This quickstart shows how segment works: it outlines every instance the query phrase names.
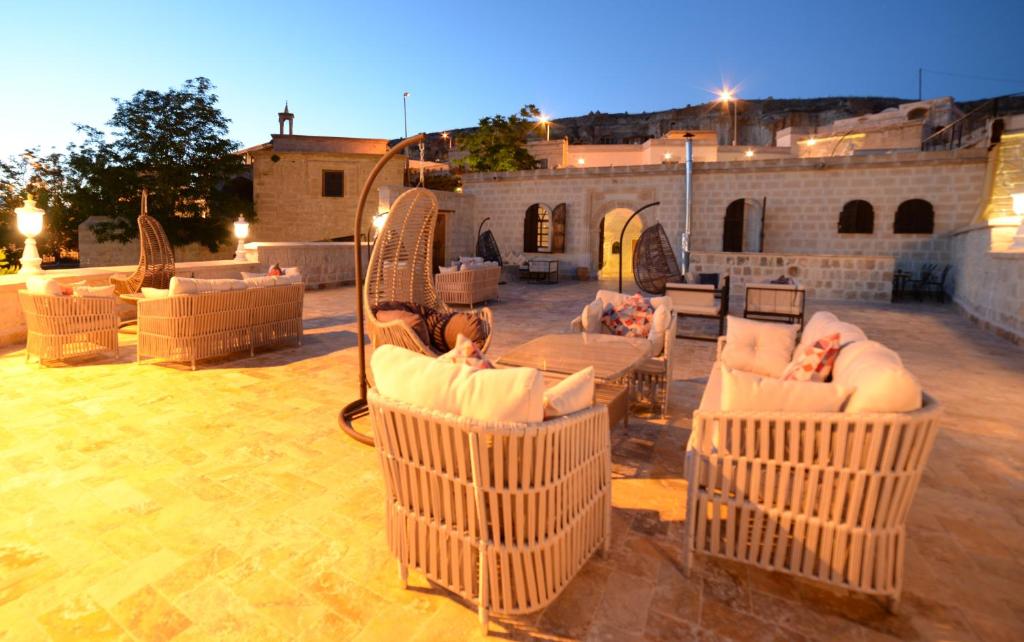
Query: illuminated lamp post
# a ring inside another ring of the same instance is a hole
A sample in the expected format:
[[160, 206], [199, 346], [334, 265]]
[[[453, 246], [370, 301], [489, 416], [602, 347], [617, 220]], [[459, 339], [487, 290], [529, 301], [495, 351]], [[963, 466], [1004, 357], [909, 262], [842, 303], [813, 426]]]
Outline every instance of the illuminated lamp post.
[[733, 103], [732, 147], [737, 145], [738, 127], [738, 102], [735, 96], [734, 90], [730, 90], [729, 88], [724, 88], [719, 91], [718, 95], [720, 100], [726, 107], [728, 109], [730, 103]]
[[245, 242], [249, 235], [250, 231], [250, 224], [245, 219], [241, 213], [233, 225], [234, 229], [234, 236], [238, 239], [234, 260], [239, 261], [247, 261], [248, 257], [244, 246]]
[[18, 230], [26, 237], [25, 245], [20, 262], [21, 263], [20, 274], [31, 275], [42, 273], [41, 265], [42, 260], [38, 252], [35, 237], [41, 233], [43, 227], [44, 211], [36, 207], [34, 198], [30, 194], [26, 198], [23, 206], [15, 210]]
[[539, 118], [539, 124], [545, 126], [546, 132], [546, 140], [550, 142], [550, 128], [551, 124], [550, 117], [546, 115], [541, 114]]

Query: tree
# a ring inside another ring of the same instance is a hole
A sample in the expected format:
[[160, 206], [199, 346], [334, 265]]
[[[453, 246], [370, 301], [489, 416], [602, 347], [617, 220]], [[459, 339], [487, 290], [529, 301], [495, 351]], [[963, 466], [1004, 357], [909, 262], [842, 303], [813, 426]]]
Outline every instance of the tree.
[[455, 166], [471, 171], [512, 171], [536, 168], [536, 161], [526, 149], [527, 136], [537, 124], [532, 119], [540, 116], [540, 112], [535, 105], [530, 104], [523, 107], [518, 113], [506, 117], [499, 115], [481, 118], [477, 130], [473, 133], [463, 137], [460, 141], [460, 148], [469, 152], [468, 156], [453, 162]]
[[[46, 213], [44, 230], [37, 240], [41, 252], [59, 257], [61, 250], [75, 247], [77, 240], [77, 228], [84, 218], [77, 215], [70, 209], [67, 197], [69, 188], [62, 154], [54, 152], [43, 156], [37, 147], [0, 163], [0, 246], [12, 250], [21, 246], [20, 234], [17, 230], [15, 209], [22, 206], [26, 197], [31, 194]], [[16, 255], [17, 251], [7, 251], [8, 256]]]
[[115, 100], [116, 109], [108, 125], [114, 129], [110, 135], [96, 128], [78, 125], [85, 141], [69, 147], [66, 163], [66, 184], [73, 186], [67, 193], [69, 206], [81, 220], [93, 215], [108, 216], [111, 220], [96, 224], [93, 228], [99, 240], [127, 242], [137, 236], [136, 220], [140, 207], [140, 195], [143, 187], [149, 187], [148, 212], [161, 222], [172, 244], [179, 245], [197, 242], [214, 251], [229, 240], [230, 222], [242, 214], [254, 221], [251, 196], [239, 187], [239, 178], [245, 171], [241, 156], [233, 152], [239, 145], [227, 138], [229, 121], [217, 106], [218, 98], [209, 79], [198, 77], [166, 91], [140, 90], [129, 100]]

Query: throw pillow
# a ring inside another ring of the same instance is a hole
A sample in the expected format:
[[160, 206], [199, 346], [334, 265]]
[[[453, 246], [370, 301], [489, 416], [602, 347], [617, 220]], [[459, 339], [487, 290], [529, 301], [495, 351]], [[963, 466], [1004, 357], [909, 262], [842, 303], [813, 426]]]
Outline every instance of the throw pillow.
[[457, 312], [451, 314], [443, 325], [444, 343], [449, 348], [455, 348], [462, 337], [469, 338], [478, 349], [482, 349], [487, 339], [486, 329], [479, 316], [469, 312]]
[[593, 406], [595, 385], [594, 368], [591, 366], [567, 377], [546, 390], [544, 394], [544, 419], [567, 415]]
[[376, 317], [382, 310], [402, 310], [416, 314], [425, 322], [429, 340], [424, 343], [438, 354], [446, 352], [452, 348], [445, 341], [445, 327], [450, 315], [438, 312], [432, 308], [409, 302], [401, 301], [384, 301], [372, 308], [372, 312]]
[[584, 333], [600, 333], [603, 327], [602, 320], [602, 314], [604, 307], [603, 303], [596, 299], [583, 308], [581, 315], [581, 322]]
[[464, 335], [459, 334], [457, 338], [453, 349], [437, 358], [447, 362], [467, 365], [473, 370], [493, 369], [495, 367], [483, 354], [474, 342]]
[[376, 319], [380, 322], [385, 323], [392, 321], [400, 321], [410, 328], [425, 345], [430, 346], [430, 337], [426, 323], [421, 316], [411, 311], [400, 309], [391, 309], [387, 310], [378, 310], [375, 315]]
[[602, 314], [602, 322], [611, 334], [619, 336], [625, 336], [647, 338], [653, 318], [654, 310], [653, 306], [639, 294], [626, 299], [621, 303], [607, 305]]
[[159, 299], [171, 297], [170, 289], [165, 289], [149, 287], [142, 287], [141, 291], [145, 299]]
[[763, 377], [731, 369], [723, 365], [721, 371], [722, 379], [721, 410], [725, 412], [734, 411], [786, 411], [815, 413], [826, 412], [839, 412], [851, 394], [851, 388], [834, 383], [827, 383], [808, 381], [789, 381], [768, 377]]
[[275, 263], [270, 267], [268, 271], [267, 276], [282, 276], [284, 273], [279, 264], [280, 263]]
[[49, 277], [33, 276], [28, 279], [26, 283], [26, 289], [29, 293], [53, 296], [64, 296], [64, 289], [58, 280]]
[[840, 351], [840, 333], [837, 332], [819, 339], [811, 345], [798, 348], [792, 360], [781, 377], [785, 380], [810, 381], [825, 382], [831, 374], [833, 365]]
[[726, 344], [722, 354], [722, 363], [730, 368], [771, 377], [781, 377], [792, 359], [797, 329], [796, 325], [757, 321], [729, 316], [727, 322]]

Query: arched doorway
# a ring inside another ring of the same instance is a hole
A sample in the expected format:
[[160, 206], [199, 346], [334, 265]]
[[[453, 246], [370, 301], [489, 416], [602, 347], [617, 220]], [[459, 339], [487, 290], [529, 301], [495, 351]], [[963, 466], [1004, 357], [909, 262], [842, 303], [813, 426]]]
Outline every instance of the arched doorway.
[[736, 199], [727, 206], [724, 220], [722, 250], [724, 252], [743, 252], [744, 225], [744, 216], [745, 204], [744, 199]]
[[632, 278], [632, 258], [634, 249], [644, 226], [639, 216], [630, 221], [622, 240], [622, 247], [619, 247], [619, 239], [624, 226], [634, 211], [627, 208], [615, 208], [606, 213], [600, 222], [599, 261], [599, 277], [603, 279], [617, 279], [619, 275], [619, 260], [621, 252], [622, 264], [622, 275], [624, 280]]
[[763, 252], [763, 230], [766, 199], [757, 200], [740, 198], [733, 201], [727, 206], [723, 223], [723, 235], [722, 252]]

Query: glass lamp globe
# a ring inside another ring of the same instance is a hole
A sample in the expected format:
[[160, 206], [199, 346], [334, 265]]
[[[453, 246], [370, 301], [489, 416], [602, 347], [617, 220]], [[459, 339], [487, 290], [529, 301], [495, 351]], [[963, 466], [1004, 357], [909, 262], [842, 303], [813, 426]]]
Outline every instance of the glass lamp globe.
[[242, 261], [249, 260], [244, 245], [245, 241], [248, 237], [250, 232], [250, 224], [245, 220], [243, 215], [240, 214], [238, 219], [234, 223], [234, 234], [238, 241], [235, 256], [235, 261]]
[[32, 196], [27, 196], [23, 206], [16, 209], [17, 225], [19, 231], [30, 240], [42, 232], [44, 211], [36, 207], [35, 201]]

